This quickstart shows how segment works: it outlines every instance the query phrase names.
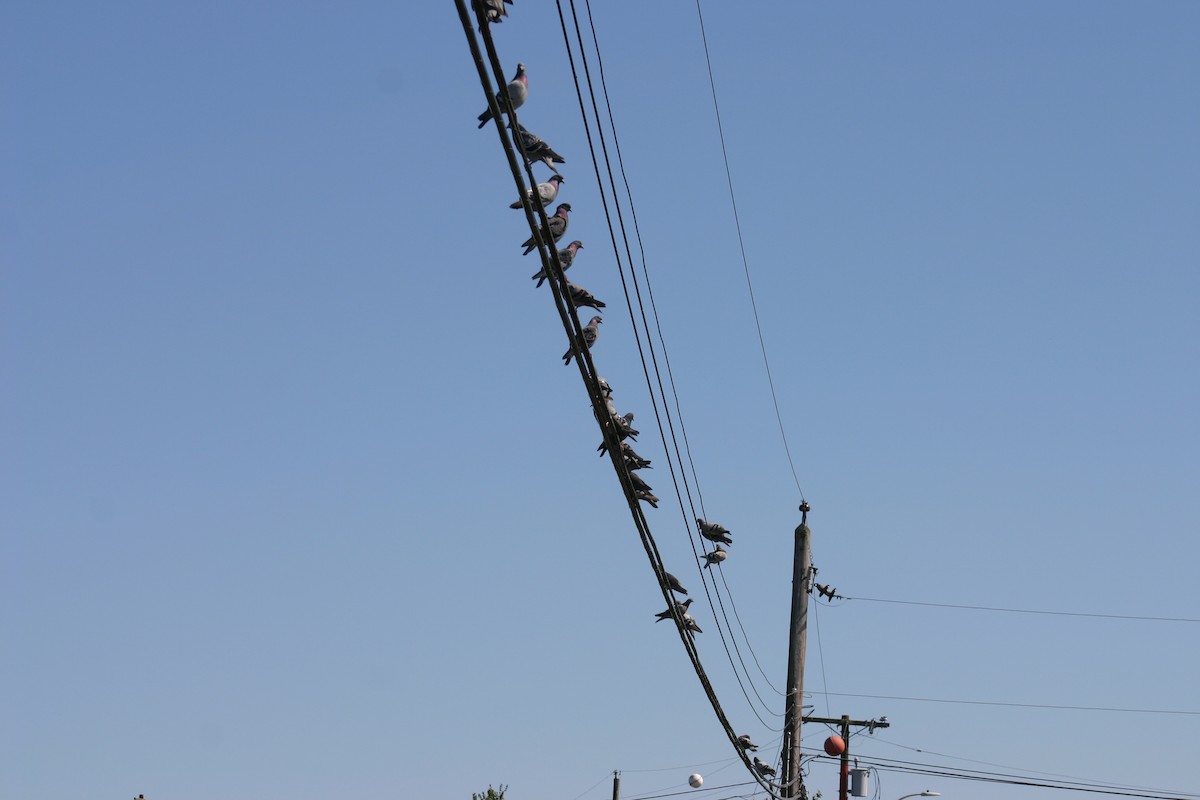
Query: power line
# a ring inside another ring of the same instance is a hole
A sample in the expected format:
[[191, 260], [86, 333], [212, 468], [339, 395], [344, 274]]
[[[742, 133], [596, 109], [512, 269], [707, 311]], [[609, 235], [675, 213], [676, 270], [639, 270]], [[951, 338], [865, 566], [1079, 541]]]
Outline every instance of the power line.
[[1031, 609], [1024, 609], [957, 604], [927, 602], [890, 599], [846, 596], [842, 599], [872, 602], [985, 611], [1013, 613], [1115, 619], [1183, 623], [1200, 623], [1200, 618], [1174, 617], [1073, 612]]
[[704, 49], [714, 108], [737, 235], [755, 323], [776, 417], [788, 463], [802, 501], [806, 499], [800, 484], [784, 427], [766, 349], [750, 274], [734, 189], [717, 96], [713, 71], [701, 8], [700, 0], [696, 0], [696, 7]]
[[995, 701], [985, 701], [885, 695], [829, 692], [814, 692], [814, 694], [822, 694], [833, 696], [938, 703], [1045, 709], [1124, 713], [1200, 716], [1200, 711], [1084, 706], [1049, 704], [1041, 704]]

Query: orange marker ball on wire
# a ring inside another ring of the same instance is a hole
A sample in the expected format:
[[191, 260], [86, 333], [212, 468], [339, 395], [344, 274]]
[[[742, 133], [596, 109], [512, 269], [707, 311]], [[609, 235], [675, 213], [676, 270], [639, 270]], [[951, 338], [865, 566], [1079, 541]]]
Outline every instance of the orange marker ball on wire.
[[840, 735], [831, 735], [824, 741], [824, 751], [830, 756], [840, 756], [845, 752], [846, 748], [845, 742]]

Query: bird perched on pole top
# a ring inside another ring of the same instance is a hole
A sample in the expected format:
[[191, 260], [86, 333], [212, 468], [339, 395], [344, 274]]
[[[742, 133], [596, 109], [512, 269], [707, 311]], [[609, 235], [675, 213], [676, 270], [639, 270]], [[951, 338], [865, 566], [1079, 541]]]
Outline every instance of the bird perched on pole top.
[[703, 568], [708, 568], [715, 564], [721, 564], [727, 557], [727, 552], [718, 545], [713, 551], [705, 554], [704, 557], [705, 563]]
[[732, 544], [731, 533], [721, 525], [717, 523], [710, 523], [700, 518], [696, 518], [699, 532], [704, 538], [710, 541], [727, 544]]
[[[557, 207], [554, 215], [548, 218], [546, 225], [542, 226], [540, 233], [544, 243], [548, 245], [561, 239], [567, 230], [569, 222], [569, 212], [573, 209], [569, 203], [562, 203]], [[532, 236], [523, 243], [525, 249], [522, 255], [527, 255], [538, 247], [538, 237]]]
[[[543, 206], [547, 206], [557, 198], [561, 183], [566, 180], [560, 175], [556, 174], [551, 176], [547, 182], [538, 184], [534, 189], [526, 189], [526, 198], [532, 200], [536, 191], [536, 195]], [[509, 205], [513, 209], [520, 209], [523, 204], [522, 200], [518, 200]]]
[[[583, 338], [583, 343], [586, 349], [590, 350], [592, 346], [598, 338], [598, 325], [603, 322], [601, 317], [595, 315], [582, 330]], [[570, 348], [563, 356], [564, 365], [568, 365], [574, 356], [573, 348]]]
[[[524, 64], [519, 63], [516, 74], [503, 90], [496, 95], [496, 104], [503, 110], [503, 102], [504, 92], [506, 92], [514, 110], [522, 106], [528, 97], [528, 80]], [[479, 123], [478, 128], [482, 129], [493, 116], [490, 105], [485, 111], [478, 116]]]

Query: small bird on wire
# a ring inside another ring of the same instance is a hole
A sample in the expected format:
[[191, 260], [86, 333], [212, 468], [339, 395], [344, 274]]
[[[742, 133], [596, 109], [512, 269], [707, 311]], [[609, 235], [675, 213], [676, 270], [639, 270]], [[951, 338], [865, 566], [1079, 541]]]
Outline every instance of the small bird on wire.
[[831, 588], [827, 585], [816, 583], [815, 586], [818, 591], [820, 597], [825, 597], [831, 601], [836, 598], [841, 597], [836, 594], [836, 588]]
[[606, 303], [597, 299], [588, 291], [568, 281], [566, 287], [573, 303], [576, 308], [590, 307], [596, 310], [602, 309], [606, 307]]
[[704, 568], [708, 568], [715, 564], [721, 564], [728, 556], [727, 551], [724, 550], [718, 545], [713, 551], [705, 554], [704, 559], [705, 561]]
[[635, 498], [646, 502], [654, 508], [658, 508], [659, 498], [647, 490], [635, 490]]
[[648, 484], [635, 472], [630, 472], [629, 475], [630, 480], [635, 492], [639, 492], [652, 493], [652, 487]]
[[[569, 269], [572, 264], [578, 250], [585, 246], [578, 240], [574, 240], [565, 248], [556, 251], [564, 273]], [[544, 268], [531, 277], [539, 281], [535, 286], [539, 288], [548, 277]]]
[[[592, 346], [598, 338], [598, 325], [603, 322], [601, 317], [595, 315], [582, 330], [583, 343], [586, 349], [590, 350]], [[574, 356], [573, 348], [569, 348], [563, 356], [564, 365], [568, 365]]]
[[758, 746], [752, 743], [751, 738], [747, 733], [738, 737], [738, 742], [744, 750], [752, 752], [758, 750]]
[[698, 526], [699, 532], [704, 538], [717, 543], [732, 544], [731, 533], [721, 525], [717, 523], [710, 523], [698, 517], [696, 520]]
[[[524, 64], [519, 63], [516, 74], [512, 80], [508, 83], [506, 88], [496, 94], [496, 105], [504, 111], [503, 97], [506, 92], [514, 110], [522, 106], [528, 97], [528, 80]], [[478, 116], [479, 123], [478, 128], [482, 129], [493, 116], [490, 105], [485, 111]]]
[[[628, 412], [622, 416], [612, 415], [611, 420], [619, 442], [629, 438], [635, 441], [640, 432], [632, 427], [632, 422], [634, 418], [633, 412]], [[607, 441], [602, 441], [597, 450], [602, 458], [608, 451]]]
[[664, 572], [664, 579], [670, 589], [684, 595], [688, 595], [688, 591], [684, 588], [682, 586], [676, 577], [669, 573]]
[[626, 467], [630, 470], [637, 470], [651, 468], [651, 461], [643, 458], [626, 442], [621, 443], [622, 454], [625, 460]]
[[[573, 207], [568, 203], [563, 203], [558, 205], [553, 216], [549, 217], [546, 225], [542, 226], [540, 233], [542, 241], [548, 245], [561, 239], [568, 227], [569, 221], [569, 214]], [[531, 236], [522, 245], [525, 249], [522, 255], [527, 255], [538, 247], [538, 236]]]
[[683, 613], [683, 620], [686, 631], [687, 630], [694, 633], [702, 633], [702, 630], [693, 616], [689, 613]]
[[774, 777], [777, 773], [772, 767], [755, 756], [753, 759], [753, 766], [760, 776], [765, 777]]
[[687, 613], [688, 608], [694, 600], [689, 597], [686, 601], [682, 602], [675, 601], [673, 606], [655, 615], [657, 617], [656, 622], [672, 618], [673, 608], [679, 609], [680, 616]]
[[[566, 180], [560, 174], [555, 174], [550, 177], [548, 181], [537, 185], [535, 189], [526, 189], [526, 198], [531, 199], [534, 197], [535, 191], [543, 206], [547, 206], [557, 198], [561, 183]], [[515, 209], [520, 209], [523, 204], [522, 199], [510, 204], [510, 208]]]
[[565, 163], [565, 159], [555, 151], [544, 141], [518, 123], [517, 126], [518, 140], [525, 157], [526, 166], [531, 166], [535, 162], [542, 162], [557, 174], [558, 170], [553, 164]]
[[504, 4], [512, 4], [513, 0], [481, 0], [481, 5], [484, 11], [485, 18], [486, 22], [499, 24], [503, 22], [502, 17], [509, 15]]

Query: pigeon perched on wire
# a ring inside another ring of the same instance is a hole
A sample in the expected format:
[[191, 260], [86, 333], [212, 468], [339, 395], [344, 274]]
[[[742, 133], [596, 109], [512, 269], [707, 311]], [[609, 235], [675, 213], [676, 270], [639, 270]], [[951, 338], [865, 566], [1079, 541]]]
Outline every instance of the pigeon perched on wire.
[[[544, 207], [554, 202], [558, 195], [561, 183], [566, 180], [561, 175], [557, 174], [551, 176], [547, 182], [536, 185], [536, 194]], [[522, 199], [510, 204], [510, 208], [515, 209], [520, 209], [523, 204]], [[535, 189], [526, 189], [526, 198], [532, 200], [535, 193]]]
[[[548, 245], [561, 239], [567, 229], [569, 222], [569, 212], [573, 209], [569, 203], [563, 203], [558, 205], [553, 216], [549, 217], [546, 225], [542, 226], [540, 233], [542, 241]], [[538, 247], [538, 236], [531, 236], [522, 245], [525, 249], [522, 255], [527, 255]]]
[[629, 473], [629, 477], [635, 491], [646, 492], [652, 492], [652, 487], [648, 484], [639, 476], [634, 472]]
[[635, 498], [646, 502], [654, 508], [658, 508], [659, 498], [647, 490], [635, 490]]
[[717, 523], [710, 523], [698, 517], [696, 520], [700, 534], [706, 539], [710, 541], [727, 544], [732, 544], [731, 535], [729, 531], [721, 525]]
[[686, 631], [697, 633], [702, 633], [702, 630], [693, 616], [685, 612], [683, 615], [683, 621]]
[[704, 563], [704, 568], [708, 568], [715, 564], [721, 564], [728, 556], [727, 552], [718, 545], [717, 545], [716, 549], [704, 555], [705, 565]]
[[[623, 441], [627, 438], [631, 438], [635, 441], [640, 432], [632, 427], [632, 420], [635, 418], [633, 412], [629, 412], [622, 416], [613, 415], [611, 420], [619, 441]], [[607, 441], [602, 441], [597, 450], [602, 458], [608, 451]]]
[[483, 9], [486, 22], [500, 24], [503, 17], [509, 15], [504, 5], [513, 3], [513, 0], [482, 0], [481, 5]]
[[674, 602], [673, 606], [655, 615], [657, 617], [656, 622], [672, 618], [673, 609], [678, 609], [681, 616], [686, 613], [693, 600], [692, 598], [688, 598], [687, 600], [681, 603], [677, 601]]
[[588, 291], [568, 281], [566, 287], [573, 303], [576, 308], [590, 307], [596, 310], [605, 308], [606, 304], [596, 298]]
[[[583, 247], [583, 243], [578, 240], [574, 240], [565, 248], [556, 251], [564, 273], [569, 269], [573, 262], [577, 250]], [[531, 277], [538, 280], [537, 287], [541, 286], [548, 277], [544, 268]]]
[[742, 735], [738, 737], [738, 744], [746, 751], [754, 752], [758, 750], [758, 746], [752, 743], [750, 735]]
[[753, 759], [753, 766], [760, 776], [765, 777], [774, 777], [777, 773], [772, 767], [755, 756]]
[[[583, 343], [586, 349], [590, 350], [598, 337], [598, 325], [604, 321], [598, 316], [594, 316], [582, 330], [583, 338]], [[564, 365], [568, 365], [574, 356], [573, 348], [570, 348], [563, 356]]]
[[688, 591], [681, 585], [676, 577], [669, 573], [664, 572], [664, 578], [669, 588], [683, 595], [687, 595]]
[[[503, 98], [506, 92], [514, 110], [523, 105], [528, 96], [528, 80], [524, 64], [519, 63], [516, 74], [512, 80], [508, 83], [506, 88], [496, 94], [496, 104], [502, 110], [504, 109]], [[479, 123], [478, 128], [482, 129], [493, 116], [490, 105], [485, 111], [478, 116]]]
[[651, 461], [643, 458], [637, 454], [627, 442], [622, 442], [621, 447], [626, 466], [630, 471], [651, 468]]
[[518, 140], [525, 156], [526, 166], [531, 166], [535, 162], [545, 163], [553, 172], [558, 173], [555, 163], [565, 163], [565, 159], [557, 153], [544, 141], [517, 123]]

